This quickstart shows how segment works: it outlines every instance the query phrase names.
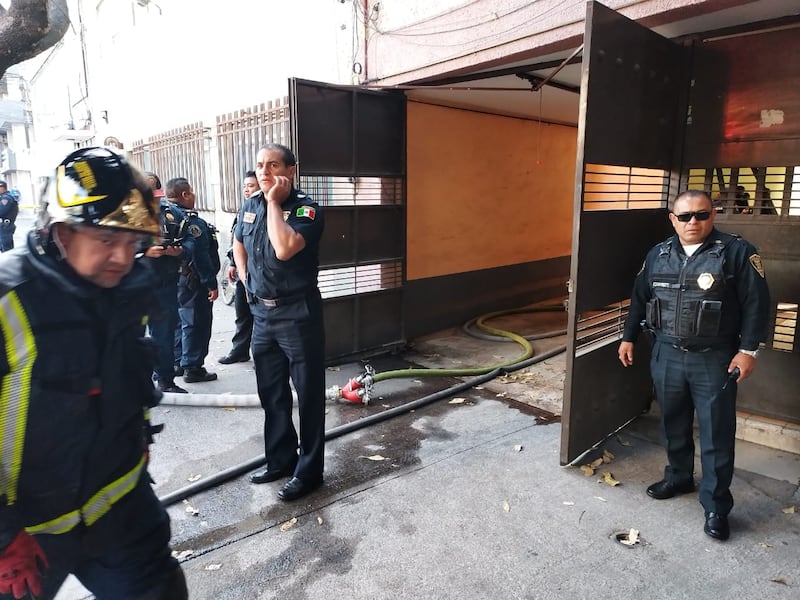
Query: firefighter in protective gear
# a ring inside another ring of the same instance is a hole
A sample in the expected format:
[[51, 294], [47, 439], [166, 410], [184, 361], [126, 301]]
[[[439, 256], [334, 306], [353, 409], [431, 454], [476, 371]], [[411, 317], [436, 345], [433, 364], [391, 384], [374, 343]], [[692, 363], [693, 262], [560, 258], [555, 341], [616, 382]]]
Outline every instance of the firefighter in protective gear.
[[22, 598], [29, 592], [38, 598], [53, 598], [68, 575], [73, 574], [99, 599], [186, 599], [186, 582], [177, 561], [171, 556], [169, 518], [151, 488], [146, 467], [150, 427], [147, 412], [160, 399], [151, 379], [153, 360], [144, 331], [153, 282], [151, 272], [134, 258], [145, 239], [158, 233], [158, 205], [144, 177], [121, 156], [105, 148], [82, 148], [69, 155], [58, 167], [54, 182], [48, 186], [38, 227], [28, 235], [26, 249], [0, 256], [0, 377], [0, 446], [0, 598]]

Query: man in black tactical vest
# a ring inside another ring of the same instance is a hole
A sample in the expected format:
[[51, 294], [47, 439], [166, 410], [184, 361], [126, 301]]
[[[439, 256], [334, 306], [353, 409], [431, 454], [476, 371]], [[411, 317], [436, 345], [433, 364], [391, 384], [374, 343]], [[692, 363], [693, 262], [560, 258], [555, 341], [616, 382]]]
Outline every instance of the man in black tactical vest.
[[656, 336], [650, 366], [657, 398], [660, 406], [668, 460], [663, 479], [646, 488], [650, 498], [663, 500], [695, 491], [693, 421], [695, 410], [699, 421], [702, 474], [698, 498], [705, 511], [705, 533], [715, 539], [726, 540], [729, 536], [728, 515], [734, 505], [730, 489], [734, 468], [737, 385], [753, 373], [759, 346], [766, 339], [770, 299], [762, 261], [755, 248], [740, 237], [718, 231], [713, 225], [716, 212], [709, 196], [703, 191], [689, 190], [676, 197], [669, 216], [676, 234], [651, 249], [634, 283], [630, 307], [618, 353], [624, 367], [633, 364], [635, 342], [643, 325]]

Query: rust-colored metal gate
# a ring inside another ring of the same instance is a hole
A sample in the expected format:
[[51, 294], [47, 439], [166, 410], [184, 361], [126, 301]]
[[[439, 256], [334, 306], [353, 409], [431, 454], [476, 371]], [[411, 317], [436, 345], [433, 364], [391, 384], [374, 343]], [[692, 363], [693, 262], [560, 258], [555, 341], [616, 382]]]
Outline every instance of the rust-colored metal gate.
[[797, 400], [797, 391], [800, 386], [800, 345], [797, 333], [797, 319], [800, 293], [800, 119], [800, 25], [778, 29], [697, 40], [692, 72], [691, 120], [687, 125], [684, 168], [685, 186], [708, 190], [719, 203], [715, 225], [721, 230], [741, 235], [758, 248], [766, 271], [772, 303], [770, 326], [766, 343], [759, 356], [754, 376], [738, 389], [737, 410], [800, 424], [800, 404]]
[[616, 355], [633, 279], [648, 248], [672, 232], [667, 220], [667, 201], [681, 189], [705, 189], [717, 204], [717, 228], [744, 236], [760, 249], [772, 295], [771, 328], [754, 377], [739, 389], [738, 410], [800, 424], [800, 406], [795, 399], [800, 380], [798, 365], [797, 319], [800, 302], [800, 165], [800, 128], [798, 120], [785, 115], [800, 115], [800, 63], [793, 59], [800, 50], [800, 28], [796, 25], [770, 31], [700, 36], [679, 46], [593, 1], [587, 9], [579, 135], [569, 317], [567, 371], [564, 394], [561, 462], [568, 465], [650, 406], [649, 345], [637, 343], [634, 367], [622, 369]]
[[566, 374], [562, 419], [561, 464], [570, 463], [648, 408], [652, 396], [646, 343], [637, 343], [634, 366], [624, 369], [617, 359], [619, 333], [625, 318], [632, 282], [648, 249], [670, 230], [665, 201], [675, 191], [677, 182], [671, 167], [676, 146], [675, 133], [683, 79], [681, 73], [681, 47], [599, 4], [588, 4], [584, 42], [570, 291]]
[[348, 357], [386, 350], [404, 344], [403, 284], [405, 273], [405, 97], [402, 93], [370, 92], [353, 88], [292, 79], [290, 85], [293, 148], [297, 155], [301, 187], [325, 207], [326, 227], [320, 250], [321, 271], [319, 280], [325, 306], [326, 352], [329, 361], [341, 361]]

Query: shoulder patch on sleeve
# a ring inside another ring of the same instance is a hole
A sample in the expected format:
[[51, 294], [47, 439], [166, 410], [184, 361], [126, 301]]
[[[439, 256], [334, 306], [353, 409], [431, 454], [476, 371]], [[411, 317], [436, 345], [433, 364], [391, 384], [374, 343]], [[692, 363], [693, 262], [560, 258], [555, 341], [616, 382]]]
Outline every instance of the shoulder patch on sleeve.
[[302, 218], [307, 218], [311, 220], [315, 220], [315, 209], [310, 206], [299, 206], [296, 211], [296, 216]]
[[197, 238], [201, 236], [202, 235], [202, 231], [198, 224], [191, 224], [188, 229], [189, 233], [195, 238]]
[[762, 278], [765, 278], [765, 272], [761, 258], [758, 254], [754, 254], [749, 257], [750, 263]]

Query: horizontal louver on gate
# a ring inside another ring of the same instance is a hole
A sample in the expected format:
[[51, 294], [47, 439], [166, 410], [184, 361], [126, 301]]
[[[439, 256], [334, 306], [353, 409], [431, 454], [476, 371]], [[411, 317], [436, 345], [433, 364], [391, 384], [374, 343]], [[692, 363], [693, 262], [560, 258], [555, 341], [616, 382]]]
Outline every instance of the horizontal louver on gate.
[[620, 339], [628, 313], [630, 304], [630, 300], [622, 300], [618, 304], [608, 307], [604, 310], [582, 314], [577, 324], [576, 337], [576, 356], [582, 355], [602, 346], [616, 342]]
[[587, 164], [584, 174], [583, 210], [601, 210], [652, 209], [666, 206], [669, 180], [669, 174], [663, 170], [624, 166]]
[[328, 298], [379, 291], [394, 288], [402, 287], [402, 265], [400, 261], [392, 262], [341, 268], [321, 270], [319, 274], [319, 287], [323, 298]]

